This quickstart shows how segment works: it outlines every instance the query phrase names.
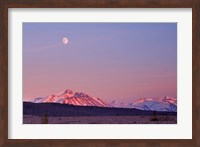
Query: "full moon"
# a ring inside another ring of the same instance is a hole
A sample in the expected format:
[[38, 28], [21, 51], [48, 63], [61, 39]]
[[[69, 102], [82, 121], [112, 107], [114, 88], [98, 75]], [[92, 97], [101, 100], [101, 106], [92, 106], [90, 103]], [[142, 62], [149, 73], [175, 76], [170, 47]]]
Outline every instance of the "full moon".
[[64, 45], [67, 45], [69, 41], [67, 37], [63, 37], [62, 41]]

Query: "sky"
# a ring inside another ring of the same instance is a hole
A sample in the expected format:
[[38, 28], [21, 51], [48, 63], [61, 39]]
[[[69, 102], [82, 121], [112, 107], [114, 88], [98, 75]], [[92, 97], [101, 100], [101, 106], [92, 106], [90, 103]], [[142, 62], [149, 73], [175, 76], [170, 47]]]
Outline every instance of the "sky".
[[[83, 92], [93, 96], [101, 98], [106, 102], [110, 102], [113, 100], [128, 102], [141, 98], [157, 97], [161, 98], [167, 96], [177, 98], [177, 23], [23, 23], [23, 100], [29, 100], [38, 97], [57, 93], [68, 89], [79, 92]], [[62, 43], [65, 36], [69, 42]]]

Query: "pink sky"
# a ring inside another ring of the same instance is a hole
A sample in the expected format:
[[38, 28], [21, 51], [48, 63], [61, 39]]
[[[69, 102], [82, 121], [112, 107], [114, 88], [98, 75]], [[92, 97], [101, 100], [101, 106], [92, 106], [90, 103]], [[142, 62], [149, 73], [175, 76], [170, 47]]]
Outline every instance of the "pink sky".
[[[174, 23], [117, 23], [23, 23], [23, 100], [29, 100], [36, 97], [51, 95], [67, 89], [79, 92], [84, 92], [92, 96], [103, 98], [107, 103], [113, 100], [126, 101], [132, 101], [138, 98], [153, 97], [159, 97], [170, 96], [176, 98], [177, 92], [177, 51], [176, 24]], [[69, 44], [65, 45], [61, 43], [63, 37], [69, 38]]]

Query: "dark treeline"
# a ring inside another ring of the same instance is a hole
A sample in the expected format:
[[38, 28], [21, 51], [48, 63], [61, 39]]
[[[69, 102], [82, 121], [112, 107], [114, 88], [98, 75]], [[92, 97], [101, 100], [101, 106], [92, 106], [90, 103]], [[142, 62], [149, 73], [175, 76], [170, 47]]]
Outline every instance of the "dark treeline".
[[[23, 102], [23, 114], [26, 115], [42, 116], [46, 115], [51, 116], [145, 116], [152, 115], [153, 113], [153, 111], [145, 111], [132, 108], [116, 108], [104, 107], [84, 106], [77, 106], [65, 104], [51, 103], [37, 103]], [[156, 112], [157, 115], [177, 115], [177, 113], [175, 112]]]

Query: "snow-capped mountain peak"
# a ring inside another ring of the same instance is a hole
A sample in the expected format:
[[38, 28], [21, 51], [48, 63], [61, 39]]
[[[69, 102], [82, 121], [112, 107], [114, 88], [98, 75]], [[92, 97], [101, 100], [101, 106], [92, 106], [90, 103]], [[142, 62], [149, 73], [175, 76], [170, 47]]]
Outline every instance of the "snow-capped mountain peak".
[[120, 102], [115, 100], [110, 103], [111, 104], [106, 104], [102, 99], [97, 97], [93, 97], [83, 92], [73, 92], [72, 90], [68, 89], [66, 90], [56, 94], [52, 94], [45, 97], [41, 97], [35, 98], [32, 100], [32, 102], [37, 103], [58, 103], [74, 105], [83, 106], [90, 106], [105, 107], [109, 107], [128, 108], [134, 108], [144, 110], [148, 110], [155, 111], [153, 110], [160, 111], [172, 111], [176, 112], [177, 110], [177, 99], [171, 97], [155, 98], [141, 98], [134, 101], [125, 103], [126, 102]]
[[177, 110], [177, 99], [169, 97], [165, 97], [163, 98], [142, 98], [138, 99], [135, 101], [127, 103], [122, 103], [115, 101], [111, 102], [111, 104], [109, 104], [113, 107], [128, 108], [134, 108], [144, 110], [148, 110], [155, 111], [153, 110], [160, 111], [172, 111], [176, 112]]
[[68, 104], [82, 106], [91, 106], [106, 107], [107, 105], [102, 99], [89, 96], [89, 95], [82, 92], [74, 92], [71, 90], [68, 89], [63, 92], [58, 93], [56, 94], [52, 94], [45, 97], [34, 98], [32, 101], [32, 102], [37, 103], [57, 103]]

